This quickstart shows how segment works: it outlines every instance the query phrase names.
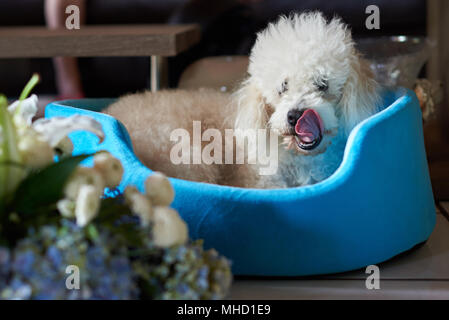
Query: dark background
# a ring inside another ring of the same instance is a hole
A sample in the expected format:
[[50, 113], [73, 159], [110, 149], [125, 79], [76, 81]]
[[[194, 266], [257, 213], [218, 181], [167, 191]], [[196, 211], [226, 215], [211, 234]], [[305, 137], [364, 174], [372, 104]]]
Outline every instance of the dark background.
[[[202, 57], [219, 55], [248, 54], [255, 38], [255, 33], [279, 15], [297, 11], [319, 9], [330, 17], [336, 14], [351, 26], [355, 37], [401, 34], [410, 35], [424, 35], [426, 30], [426, 0], [420, 0], [305, 0], [136, 0], [87, 0], [87, 24], [132, 24], [155, 23], [199, 23], [202, 28], [202, 39], [200, 43], [188, 51], [174, 58], [169, 58], [169, 81], [171, 88], [176, 86], [180, 75], [187, 65]], [[89, 97], [113, 97], [129, 92], [133, 92], [148, 87], [148, 82], [150, 67], [148, 58], [82, 58], [79, 62], [85, 94]], [[43, 80], [35, 92], [39, 94], [56, 94], [52, 64], [50, 59], [2, 59], [0, 63], [0, 87], [3, 93], [11, 97], [17, 95], [33, 72], [39, 72]], [[44, 25], [44, 0], [0, 0], [0, 26], [13, 25]], [[381, 30], [366, 30], [365, 25], [366, 14], [365, 8], [372, 3], [380, 8]]]

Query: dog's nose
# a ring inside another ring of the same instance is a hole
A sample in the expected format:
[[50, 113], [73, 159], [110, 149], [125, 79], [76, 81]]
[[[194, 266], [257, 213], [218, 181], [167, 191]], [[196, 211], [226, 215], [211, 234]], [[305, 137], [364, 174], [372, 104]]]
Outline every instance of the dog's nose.
[[287, 122], [293, 127], [295, 127], [297, 122], [304, 112], [304, 109], [300, 110], [296, 109], [291, 109], [293, 110], [289, 110], [287, 114]]

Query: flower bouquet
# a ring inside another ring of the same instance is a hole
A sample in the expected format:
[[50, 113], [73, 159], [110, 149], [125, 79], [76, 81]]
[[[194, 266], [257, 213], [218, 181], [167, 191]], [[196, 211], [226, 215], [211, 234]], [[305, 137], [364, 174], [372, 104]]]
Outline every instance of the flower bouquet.
[[[123, 193], [113, 191], [114, 197], [104, 197], [104, 189], [114, 190], [120, 183], [124, 171], [120, 161], [105, 151], [92, 155], [71, 156], [73, 146], [67, 134], [76, 130], [87, 130], [104, 139], [100, 124], [91, 118], [79, 115], [70, 117], [32, 120], [37, 111], [37, 97], [28, 95], [39, 80], [38, 76], [33, 76], [17, 101], [9, 106], [6, 97], [0, 95], [0, 299], [219, 299], [225, 297], [231, 284], [230, 262], [213, 250], [204, 251], [201, 241], [189, 242], [187, 226], [176, 211], [169, 207], [174, 198], [174, 192], [167, 178], [162, 173], [155, 173], [146, 180], [144, 193], [129, 185]], [[81, 162], [90, 157], [94, 159], [92, 167], [80, 166]]]

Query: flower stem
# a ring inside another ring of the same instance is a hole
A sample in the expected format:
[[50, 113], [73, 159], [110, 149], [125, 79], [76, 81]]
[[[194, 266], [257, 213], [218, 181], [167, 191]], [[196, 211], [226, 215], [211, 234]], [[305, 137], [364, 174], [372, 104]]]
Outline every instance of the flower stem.
[[[8, 140], [7, 133], [5, 132], [4, 117], [8, 116], [7, 111], [7, 100], [4, 95], [0, 95], [0, 163], [7, 161], [7, 138]], [[0, 199], [4, 199], [4, 196], [6, 192], [6, 184], [7, 166], [0, 164]]]
[[19, 104], [16, 109], [14, 113], [15, 115], [20, 114], [22, 101], [26, 99], [30, 94], [34, 87], [39, 83], [40, 79], [40, 75], [35, 73], [28, 82], [24, 88], [19, 98]]
[[8, 110], [6, 97], [0, 95], [0, 128], [2, 137], [0, 145], [1, 154], [0, 155], [0, 174], [0, 197], [4, 199], [7, 196], [15, 189], [22, 179], [24, 172], [22, 168], [7, 164], [10, 162], [21, 164], [21, 157], [18, 148], [17, 133], [11, 115]]
[[33, 75], [23, 90], [20, 96], [19, 100], [25, 100], [29, 95], [35, 86], [39, 83], [40, 79], [40, 78], [39, 74], [33, 74]]

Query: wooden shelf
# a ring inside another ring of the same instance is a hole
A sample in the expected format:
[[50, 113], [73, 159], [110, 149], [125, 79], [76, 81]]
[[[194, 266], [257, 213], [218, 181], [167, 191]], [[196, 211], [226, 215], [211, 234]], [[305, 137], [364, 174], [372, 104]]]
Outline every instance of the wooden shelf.
[[200, 40], [200, 29], [198, 25], [117, 25], [83, 26], [78, 30], [57, 29], [53, 30], [38, 26], [34, 27], [0, 27], [0, 58], [27, 58], [63, 56], [86, 57], [113, 56], [174, 56], [188, 49]]

